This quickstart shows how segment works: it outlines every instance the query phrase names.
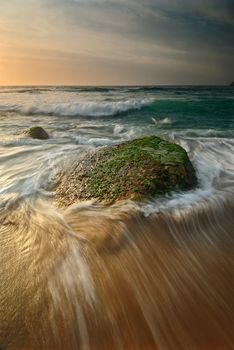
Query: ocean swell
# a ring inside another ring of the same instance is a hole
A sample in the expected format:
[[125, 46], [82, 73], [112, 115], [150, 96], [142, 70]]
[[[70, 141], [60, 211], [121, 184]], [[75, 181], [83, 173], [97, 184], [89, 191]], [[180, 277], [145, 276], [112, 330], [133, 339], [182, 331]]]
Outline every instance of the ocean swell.
[[136, 109], [140, 109], [153, 103], [154, 99], [150, 98], [150, 99], [145, 98], [140, 100], [132, 99], [124, 101], [102, 102], [83, 102], [75, 103], [71, 104], [67, 103], [45, 104], [28, 106], [20, 105], [0, 105], [0, 111], [9, 112], [17, 112], [21, 114], [32, 115], [42, 114], [45, 115], [68, 116], [87, 116], [94, 117], [109, 116], [113, 116], [125, 112]]

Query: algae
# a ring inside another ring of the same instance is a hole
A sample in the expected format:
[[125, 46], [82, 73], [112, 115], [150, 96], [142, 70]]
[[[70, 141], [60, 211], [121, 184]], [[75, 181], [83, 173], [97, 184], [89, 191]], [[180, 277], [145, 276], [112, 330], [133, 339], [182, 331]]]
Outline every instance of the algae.
[[63, 171], [58, 174], [59, 184], [56, 190], [56, 199], [59, 205], [69, 205], [80, 200], [85, 200], [93, 198], [106, 203], [112, 203], [118, 200], [127, 199], [140, 200], [150, 196], [161, 195], [176, 190], [187, 190], [193, 188], [197, 182], [195, 172], [186, 152], [181, 146], [167, 141], [155, 136], [145, 137], [126, 142], [116, 146], [102, 148], [92, 153], [87, 154], [79, 163], [72, 167], [71, 171]]
[[49, 135], [48, 134], [42, 127], [38, 126], [34, 126], [32, 127], [26, 132], [29, 136], [33, 138], [38, 139], [44, 140], [49, 138]]

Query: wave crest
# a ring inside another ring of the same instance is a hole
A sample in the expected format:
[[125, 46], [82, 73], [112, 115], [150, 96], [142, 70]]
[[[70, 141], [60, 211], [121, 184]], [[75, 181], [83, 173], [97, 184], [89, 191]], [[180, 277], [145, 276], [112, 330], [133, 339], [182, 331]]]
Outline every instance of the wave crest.
[[117, 114], [129, 111], [129, 110], [140, 109], [153, 103], [155, 99], [149, 98], [151, 99], [143, 99], [139, 100], [133, 99], [124, 101], [102, 102], [80, 102], [73, 104], [66, 103], [56, 104], [35, 105], [31, 106], [9, 105], [0, 105], [0, 111], [17, 112], [24, 114], [30, 115], [41, 114], [49, 115], [66, 116], [88, 116], [92, 117], [111, 116], [117, 115]]

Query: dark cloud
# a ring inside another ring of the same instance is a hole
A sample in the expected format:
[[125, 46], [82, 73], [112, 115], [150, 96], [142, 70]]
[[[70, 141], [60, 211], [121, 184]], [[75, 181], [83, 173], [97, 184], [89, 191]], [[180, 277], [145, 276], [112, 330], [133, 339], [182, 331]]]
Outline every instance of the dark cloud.
[[62, 11], [63, 15], [70, 24], [74, 26], [83, 27], [103, 33], [111, 33], [116, 36], [121, 36], [158, 44], [171, 48], [176, 48], [188, 50], [195, 50], [199, 49], [216, 51], [221, 49], [229, 51], [233, 51], [234, 35], [234, 0], [175, 0], [120, 0], [116, 1], [112, 0], [48, 0], [51, 6], [55, 6], [58, 10]]
[[[30, 34], [49, 50], [61, 51], [65, 63], [67, 55], [67, 65], [71, 64], [70, 55], [79, 61], [86, 59], [92, 67], [98, 66], [104, 75], [115, 69], [131, 81], [135, 78], [137, 83], [157, 82], [176, 83], [225, 83], [234, 79], [230, 75], [234, 68], [234, 0], [229, 0], [22, 0], [22, 7], [35, 9], [35, 19], [25, 18], [28, 23], [26, 34], [24, 29], [20, 35], [25, 39]], [[20, 0], [11, 0], [15, 3], [20, 3]], [[33, 31], [29, 28], [34, 25]], [[20, 26], [16, 26], [18, 32]]]
[[[104, 32], [117, 38], [118, 36], [121, 41], [121, 37], [151, 45], [157, 45], [173, 51], [164, 53], [167, 57], [171, 54], [175, 58], [186, 60], [202, 64], [217, 65], [218, 70], [223, 63], [224, 71], [234, 68], [232, 64], [234, 53], [234, 0], [228, 0], [143, 0], [98, 0], [49, 0], [51, 6], [55, 6], [62, 11], [68, 22], [73, 26], [81, 27], [98, 32], [101, 36]], [[164, 55], [152, 50], [152, 58], [155, 54]], [[177, 49], [180, 53], [172, 52]]]

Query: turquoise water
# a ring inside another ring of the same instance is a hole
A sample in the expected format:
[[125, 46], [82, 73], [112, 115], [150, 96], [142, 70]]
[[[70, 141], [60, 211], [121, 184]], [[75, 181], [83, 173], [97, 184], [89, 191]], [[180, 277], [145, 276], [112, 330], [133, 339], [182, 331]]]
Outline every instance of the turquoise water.
[[200, 128], [204, 129], [211, 128], [222, 130], [229, 129], [234, 127], [234, 88], [228, 87], [171, 87], [133, 87], [129, 88], [123, 87], [107, 88], [54, 87], [0, 88], [0, 113], [7, 112], [18, 112], [22, 115], [38, 114], [69, 117], [96, 117], [115, 117], [115, 120], [123, 119], [127, 122], [134, 122], [146, 123], [150, 121], [152, 117], [156, 117], [160, 121], [162, 117], [167, 117], [171, 119], [168, 124], [172, 124], [176, 128]]
[[[137, 87], [0, 87], [0, 187], [3, 197], [20, 196], [26, 194], [42, 193], [53, 176], [63, 163], [76, 154], [76, 157], [89, 149], [118, 143], [144, 135], [152, 134], [159, 135], [182, 145], [188, 151], [196, 169], [200, 182], [200, 187], [195, 196], [219, 191], [233, 191], [233, 178], [231, 174], [234, 162], [233, 157], [234, 113], [234, 89], [230, 87], [217, 86], [197, 87], [193, 86]], [[35, 140], [25, 137], [24, 131], [33, 125], [42, 125], [50, 135], [50, 139], [46, 141]]]
[[[233, 233], [234, 185], [234, 89], [229, 87], [65, 87], [0, 87], [0, 341], [0, 348], [16, 350], [23, 349], [45, 350], [110, 349], [154, 349], [165, 350], [232, 349], [234, 342], [233, 334], [234, 306], [233, 302], [234, 276], [233, 260], [234, 244]], [[65, 170], [80, 159], [84, 153], [99, 147], [109, 146], [149, 134], [158, 135], [179, 144], [185, 148], [194, 166], [198, 179], [198, 186], [192, 191], [171, 193], [163, 197], [156, 197], [142, 203], [125, 202], [111, 207], [104, 207], [93, 202], [76, 204], [66, 209], [57, 208], [54, 202], [54, 177], [61, 169]], [[49, 140], [37, 140], [29, 138], [25, 132], [33, 125], [41, 125], [49, 134]]]

